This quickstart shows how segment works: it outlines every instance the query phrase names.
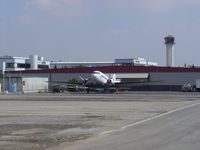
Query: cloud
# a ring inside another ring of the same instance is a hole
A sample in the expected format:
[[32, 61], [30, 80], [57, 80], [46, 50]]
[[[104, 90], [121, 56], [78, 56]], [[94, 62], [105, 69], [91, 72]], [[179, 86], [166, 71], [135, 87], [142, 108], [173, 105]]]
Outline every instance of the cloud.
[[16, 21], [27, 24], [32, 24], [36, 23], [36, 22], [32, 16], [27, 14], [23, 14], [25, 15], [22, 15], [15, 19], [15, 21]]
[[26, 3], [26, 6], [33, 9], [39, 9], [41, 11], [54, 15], [60, 15], [77, 16], [85, 14], [87, 11], [86, 6], [85, 8], [84, 1], [82, 0], [33, 0], [31, 1]]
[[4, 25], [5, 23], [4, 18], [3, 20], [0, 16], [0, 25]]
[[116, 10], [120, 9], [123, 11], [129, 11], [140, 10], [144, 12], [154, 12], [158, 13], [160, 12], [169, 11], [173, 9], [191, 6], [194, 5], [200, 5], [200, 1], [198, 0], [30, 0], [26, 3], [26, 7], [30, 10], [36, 11], [36, 10], [40, 13], [45, 13], [49, 15], [64, 16], [83, 16], [93, 14], [95, 14], [99, 7], [102, 7], [102, 9], [105, 7], [111, 10]]
[[112, 28], [110, 29], [109, 29], [105, 31], [100, 34], [100, 38], [106, 40], [113, 40], [115, 41], [118, 40], [116, 41], [121, 40], [130, 39], [135, 33], [136, 32], [131, 29], [125, 28]]
[[0, 21], [0, 25], [3, 25], [6, 24], [2, 21]]
[[193, 5], [200, 4], [200, 1], [198, 0], [102, 0], [107, 6], [115, 8], [125, 8], [138, 9], [142, 9], [148, 11], [159, 11], [174, 8], [184, 7], [189, 5]]

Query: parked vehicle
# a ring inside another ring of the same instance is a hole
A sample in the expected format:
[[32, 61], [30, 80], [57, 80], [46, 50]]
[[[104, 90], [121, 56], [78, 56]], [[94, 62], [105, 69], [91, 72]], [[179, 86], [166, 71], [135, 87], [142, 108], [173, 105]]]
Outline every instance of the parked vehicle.
[[196, 91], [200, 92], [200, 79], [196, 79]]
[[191, 92], [192, 90], [192, 85], [188, 84], [183, 84], [181, 88], [181, 91], [184, 92]]
[[61, 93], [62, 91], [62, 94], [65, 90], [65, 87], [61, 85], [54, 85], [53, 88], [53, 93]]

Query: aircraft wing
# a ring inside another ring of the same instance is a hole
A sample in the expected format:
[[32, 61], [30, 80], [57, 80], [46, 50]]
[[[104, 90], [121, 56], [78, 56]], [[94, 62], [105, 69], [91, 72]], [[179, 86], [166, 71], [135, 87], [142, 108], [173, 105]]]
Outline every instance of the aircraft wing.
[[50, 81], [49, 83], [61, 85], [74, 85], [77, 86], [75, 85], [79, 86], [84, 84], [81, 82], [70, 82], [56, 81]]
[[163, 81], [147, 81], [142, 80], [138, 81], [133, 81], [125, 82], [115, 83], [116, 88], [117, 87], [121, 87], [126, 86], [124, 87], [135, 86], [150, 85], [154, 83], [159, 83]]

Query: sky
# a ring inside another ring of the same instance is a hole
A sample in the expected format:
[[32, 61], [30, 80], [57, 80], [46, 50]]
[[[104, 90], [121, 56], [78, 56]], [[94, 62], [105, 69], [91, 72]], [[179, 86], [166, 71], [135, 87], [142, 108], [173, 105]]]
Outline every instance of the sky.
[[113, 61], [117, 58], [132, 58], [141, 57], [151, 61], [158, 62], [161, 66], [166, 65], [166, 50], [164, 42], [164, 37], [172, 34], [175, 38], [175, 66], [192, 65], [200, 65], [200, 0], [0, 0], [0, 56], [4, 55], [17, 56], [28, 56], [31, 54], [37, 54], [46, 58], [44, 59], [55, 61]]

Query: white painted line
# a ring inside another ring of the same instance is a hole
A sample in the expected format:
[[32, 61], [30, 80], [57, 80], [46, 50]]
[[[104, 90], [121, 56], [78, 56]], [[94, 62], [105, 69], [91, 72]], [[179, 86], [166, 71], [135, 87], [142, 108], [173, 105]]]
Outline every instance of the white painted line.
[[186, 106], [179, 108], [176, 109], [162, 114], [155, 116], [152, 117], [147, 119], [136, 122], [125, 126], [121, 127], [121, 129], [124, 129], [135, 126], [136, 125], [141, 124], [145, 122], [147, 122], [151, 120], [157, 119], [158, 118], [163, 117], [167, 115], [171, 114], [175, 112], [189, 108], [200, 104], [200, 102], [196, 103], [195, 103], [188, 106]]
[[100, 135], [105, 135], [116, 131], [118, 130], [108, 130], [110, 131], [106, 131], [99, 134]]
[[139, 124], [141, 124], [145, 122], [147, 122], [151, 120], [157, 119], [158, 118], [163, 117], [167, 115], [171, 114], [175, 112], [189, 108], [200, 104], [200, 102], [196, 103], [186, 106], [182, 107], [176, 109], [162, 114], [155, 116], [154, 116], [150, 118], [139, 121], [128, 125], [126, 125], [122, 127], [118, 130], [111, 130], [100, 133], [99, 135], [105, 135], [118, 131], [123, 130], [127, 128], [135, 126]]

